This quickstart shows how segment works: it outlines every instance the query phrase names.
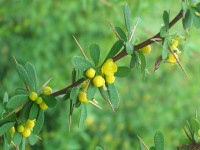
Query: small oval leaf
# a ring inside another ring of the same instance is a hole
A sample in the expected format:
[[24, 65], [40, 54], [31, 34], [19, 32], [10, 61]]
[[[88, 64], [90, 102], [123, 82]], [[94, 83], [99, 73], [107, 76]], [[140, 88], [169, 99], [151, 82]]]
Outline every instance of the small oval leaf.
[[8, 108], [12, 108], [10, 109], [16, 108], [21, 105], [27, 102], [28, 101], [29, 101], [28, 95], [24, 94], [20, 94], [22, 95], [18, 95], [11, 97], [6, 106]]

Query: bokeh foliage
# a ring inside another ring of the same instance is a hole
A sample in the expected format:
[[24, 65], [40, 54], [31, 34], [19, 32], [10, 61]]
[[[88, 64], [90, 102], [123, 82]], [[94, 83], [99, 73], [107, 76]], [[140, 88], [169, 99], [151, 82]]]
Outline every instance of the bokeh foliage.
[[[111, 0], [113, 1], [101, 0], [97, 1], [93, 0], [55, 0], [57, 1], [37, 0], [28, 1], [24, 0], [0, 0], [0, 7], [0, 96], [2, 100], [3, 92], [14, 93], [14, 87], [22, 86], [14, 66], [13, 55], [22, 64], [29, 60], [35, 65], [41, 85], [52, 76], [54, 78], [50, 85], [55, 89], [60, 89], [71, 83], [71, 69], [72, 71], [71, 58], [75, 55], [81, 55], [72, 37], [72, 34], [76, 36], [88, 56], [90, 44], [97, 43], [101, 46], [102, 53], [106, 55], [112, 44], [116, 39], [112, 31], [107, 22], [108, 19], [115, 25], [124, 28], [122, 8], [127, 1], [131, 10], [132, 22], [132, 26], [138, 16], [140, 19], [136, 32], [136, 41], [142, 41], [158, 32], [162, 23], [162, 10], [170, 10], [171, 18], [177, 14], [181, 8], [180, 2], [171, 0], [164, 1], [151, 0], [147, 1], [136, 0], [132, 1]], [[75, 112], [72, 125], [73, 127], [70, 133], [68, 131], [68, 102], [58, 104], [56, 109], [47, 111], [45, 126], [41, 135], [42, 140], [35, 146], [31, 149], [67, 149], [71, 150], [86, 149], [93, 149], [97, 145], [104, 146], [108, 149], [136, 149], [138, 145], [137, 135], [143, 138], [147, 145], [153, 143], [153, 136], [156, 130], [162, 130], [165, 136], [165, 142], [166, 149], [171, 149], [186, 139], [181, 127], [184, 122], [190, 117], [194, 115], [199, 105], [199, 85], [200, 81], [199, 76], [199, 44], [200, 40], [198, 36], [199, 31], [193, 30], [189, 39], [181, 42], [180, 48], [182, 52], [180, 59], [188, 72], [192, 76], [189, 79], [183, 74], [177, 65], [162, 64], [160, 69], [155, 73], [153, 71], [153, 65], [155, 60], [162, 48], [154, 43], [151, 55], [147, 55], [148, 67], [151, 73], [150, 77], [143, 81], [138, 70], [132, 70], [131, 76], [127, 79], [117, 79], [117, 84], [120, 94], [121, 99], [120, 106], [114, 114], [110, 109], [109, 106], [105, 106], [103, 112], [92, 108], [89, 111], [89, 116], [84, 127], [78, 128], [79, 112]], [[171, 30], [183, 34], [185, 34], [181, 28], [181, 21]], [[130, 57], [128, 56], [124, 59], [119, 61], [118, 64], [128, 64]]]

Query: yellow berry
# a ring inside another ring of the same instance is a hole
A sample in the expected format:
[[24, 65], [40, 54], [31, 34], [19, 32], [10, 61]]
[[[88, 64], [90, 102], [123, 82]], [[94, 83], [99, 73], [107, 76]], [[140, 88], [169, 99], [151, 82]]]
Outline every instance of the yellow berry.
[[43, 102], [39, 104], [40, 108], [43, 110], [49, 109], [48, 108], [48, 107], [44, 101]]
[[78, 96], [79, 101], [84, 103], [88, 103], [89, 102], [87, 98], [87, 94], [84, 92], [80, 92]]
[[105, 84], [105, 80], [102, 76], [98, 75], [99, 76], [95, 76], [93, 79], [93, 82], [94, 86], [99, 87], [103, 86]]
[[[168, 60], [168, 62], [172, 63], [176, 63], [177, 60], [176, 59], [177, 57], [178, 60], [178, 56], [175, 52], [174, 54], [174, 55], [172, 53], [170, 53], [167, 60]], [[176, 57], [176, 58], [174, 57], [175, 54]]]
[[31, 133], [30, 129], [27, 128], [26, 127], [22, 133], [23, 136], [27, 138], [28, 137], [29, 137]]
[[45, 86], [42, 91], [42, 94], [46, 95], [50, 95], [52, 92], [52, 91], [51, 87], [47, 86]]
[[43, 102], [43, 99], [40, 97], [39, 96], [36, 100], [36, 103], [39, 104]]
[[29, 99], [32, 101], [34, 101], [38, 98], [38, 94], [34, 92], [31, 92], [29, 95]]
[[108, 75], [114, 75], [115, 71], [116, 73], [118, 68], [117, 66], [113, 61], [113, 59], [108, 59], [102, 66], [101, 71], [103, 74]]
[[172, 45], [176, 47], [179, 45], [179, 41], [177, 40], [173, 40]]
[[95, 76], [96, 71], [92, 68], [88, 69], [86, 72], [86, 76], [91, 79]]
[[21, 133], [24, 131], [24, 126], [21, 124], [17, 126], [17, 130], [20, 134]]
[[198, 135], [200, 138], [200, 128], [198, 131]]
[[25, 124], [25, 128], [29, 129], [33, 129], [33, 128], [35, 125], [35, 121], [33, 120], [29, 120], [31, 119], [27, 120]]
[[15, 132], [15, 128], [14, 125], [11, 129], [10, 127], [10, 132], [11, 136], [13, 136]]
[[113, 75], [109, 76], [107, 76], [105, 77], [106, 83], [111, 84], [115, 82], [115, 76]]
[[147, 54], [151, 52], [151, 46], [149, 45], [146, 46], [140, 49], [142, 53]]

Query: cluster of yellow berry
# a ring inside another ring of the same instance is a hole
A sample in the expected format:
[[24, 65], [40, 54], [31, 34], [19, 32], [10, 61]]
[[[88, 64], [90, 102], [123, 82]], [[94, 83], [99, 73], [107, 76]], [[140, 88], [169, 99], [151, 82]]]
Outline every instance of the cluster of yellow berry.
[[[35, 120], [30, 120], [30, 119], [26, 121], [25, 125], [21, 124], [20, 123], [17, 127], [17, 132], [22, 134], [24, 138], [25, 136], [26, 138], [30, 136], [33, 129], [35, 125]], [[10, 133], [12, 137], [13, 136], [15, 132], [15, 127], [14, 126], [10, 129]]]
[[[46, 110], [48, 107], [44, 101], [43, 101], [42, 97], [38, 96], [39, 95], [35, 92], [31, 92], [29, 95], [29, 99], [32, 101], [35, 101], [39, 106], [42, 110]], [[48, 86], [45, 86], [42, 90], [42, 94], [45, 95], [50, 95], [52, 93], [52, 89]]]
[[173, 40], [171, 46], [170, 44], [169, 48], [173, 53], [174, 54], [170, 53], [167, 60], [167, 61], [171, 63], [176, 63], [178, 58], [179, 58], [178, 55], [178, 54], [182, 53], [177, 49], [179, 48], [177, 48], [179, 44], [178, 40], [174, 39], [176, 40]]

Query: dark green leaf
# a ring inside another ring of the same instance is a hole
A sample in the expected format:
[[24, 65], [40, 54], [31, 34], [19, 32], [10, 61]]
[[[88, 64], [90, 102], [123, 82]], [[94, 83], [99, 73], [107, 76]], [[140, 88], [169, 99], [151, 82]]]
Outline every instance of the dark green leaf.
[[7, 92], [5, 92], [4, 95], [3, 100], [3, 104], [7, 103], [9, 99]]
[[36, 120], [35, 127], [33, 129], [33, 133], [37, 135], [39, 133], [43, 126], [44, 122], [44, 112], [45, 111], [41, 110], [40, 109], [39, 114]]
[[76, 56], [72, 58], [72, 65], [73, 65], [75, 69], [81, 70], [90, 69], [88, 68], [93, 68], [92, 64], [89, 62], [84, 58], [79, 56]]
[[97, 87], [94, 86], [93, 83], [91, 83], [88, 88], [87, 91], [87, 97], [90, 101], [93, 97], [94, 99], [95, 92], [96, 94]]
[[130, 72], [130, 68], [129, 68], [125, 66], [122, 66], [118, 67], [118, 69], [116, 73], [115, 74], [116, 77], [125, 77], [129, 76]]
[[15, 132], [13, 136], [13, 143], [14, 141], [15, 145], [19, 145], [21, 143], [22, 139], [22, 134], [18, 133], [20, 132]]
[[84, 124], [84, 122], [87, 117], [87, 109], [86, 104], [83, 104], [82, 102], [81, 107], [81, 112], [79, 124], [79, 127], [82, 127]]
[[163, 60], [167, 59], [169, 53], [168, 46], [168, 40], [166, 38], [163, 43], [162, 52], [162, 58]]
[[125, 43], [121, 40], [117, 40], [119, 41], [115, 42], [108, 54], [106, 58], [106, 60], [110, 58], [112, 58], [120, 51], [124, 44]]
[[22, 94], [20, 95], [18, 95], [11, 97], [6, 106], [7, 108], [11, 108], [12, 109], [16, 108], [21, 105], [27, 103], [25, 102], [29, 101], [28, 95]]
[[37, 135], [36, 135], [32, 133], [28, 138], [29, 143], [30, 145], [34, 145], [37, 141]]
[[15, 90], [15, 94], [18, 95], [24, 94], [28, 95], [29, 92], [26, 90], [22, 88], [18, 88]]
[[158, 131], [157, 133], [156, 131], [154, 138], [154, 142], [156, 150], [164, 150], [164, 138], [162, 132]]
[[169, 13], [166, 11], [164, 11], [163, 14], [163, 18], [165, 26], [167, 31], [169, 30]]
[[160, 36], [164, 38], [166, 34], [166, 27], [164, 26], [162, 26], [160, 30]]
[[32, 119], [30, 120], [36, 119], [38, 115], [39, 109], [38, 105], [35, 103], [33, 103], [30, 110], [29, 115], [29, 119]]
[[[11, 122], [15, 122], [17, 117], [16, 118], [16, 114], [14, 113], [6, 117], [4, 117], [4, 118], [0, 120], [0, 126], [2, 126], [4, 124]], [[5, 114], [5, 116], [8, 115], [9, 113], [8, 111], [8, 114]]]
[[25, 150], [26, 146], [26, 138], [24, 137], [23, 136], [21, 144], [19, 145], [19, 149], [21, 150]]
[[9, 143], [6, 137], [6, 135], [4, 135], [3, 138], [3, 150], [9, 150]]
[[138, 60], [139, 62], [138, 57], [135, 52], [130, 56], [132, 56], [131, 59], [130, 64], [130, 68], [133, 68], [138, 66], [139, 64]]
[[57, 99], [54, 97], [50, 95], [46, 96], [47, 95], [42, 95], [42, 97], [44, 101], [48, 107], [53, 108], [55, 107], [57, 103]]
[[149, 150], [156, 150], [155, 146], [151, 146]]
[[16, 122], [8, 122], [10, 123], [6, 123], [0, 126], [0, 136], [1, 136], [5, 133], [12, 127], [13, 127]]
[[193, 11], [192, 15], [193, 21], [194, 26], [198, 29], [200, 26], [200, 12]]
[[100, 54], [100, 49], [98, 45], [96, 44], [94, 44], [90, 46], [90, 55], [94, 62], [95, 66], [97, 66], [99, 62]]
[[131, 31], [130, 22], [130, 11], [127, 3], [124, 7], [124, 18], [126, 27], [129, 34], [129, 36]]
[[141, 51], [138, 51], [138, 56], [141, 62], [141, 68], [142, 78], [145, 79], [146, 75], [146, 70], [145, 72], [146, 66], [146, 59], [144, 55]]
[[33, 89], [35, 92], [37, 85], [37, 77], [35, 68], [31, 63], [27, 62], [25, 66], [26, 71], [30, 79], [32, 84], [33, 84], [34, 89]]
[[99, 90], [101, 95], [105, 100], [109, 100], [109, 98], [108, 91], [103, 89], [103, 87], [100, 87]]
[[113, 107], [113, 108], [117, 108], [119, 104], [119, 94], [117, 89], [114, 84], [108, 84], [108, 91], [110, 100]]
[[98, 146], [96, 146], [95, 150], [102, 150], [104, 149]]
[[19, 64], [16, 65], [17, 71], [18, 73], [21, 78], [25, 84], [29, 87], [31, 91], [34, 91], [34, 84], [30, 79], [30, 77], [29, 77], [27, 72], [23, 66]]
[[32, 102], [29, 102], [22, 108], [20, 117], [18, 118], [20, 118], [22, 123], [25, 123], [29, 118], [29, 114], [32, 104]]
[[127, 48], [125, 49], [128, 55], [132, 55], [134, 52], [134, 48], [132, 44], [127, 42], [125, 46]]
[[191, 27], [192, 23], [192, 15], [190, 10], [188, 9], [186, 12], [186, 13], [183, 19], [182, 18], [182, 22], [184, 30], [188, 31]]
[[121, 39], [125, 41], [126, 43], [127, 39], [125, 32], [119, 27], [115, 27], [116, 32], [117, 32]]
[[197, 133], [200, 128], [200, 124], [198, 120], [194, 118], [192, 118], [190, 122], [190, 124], [192, 128], [193, 131]]
[[79, 90], [78, 87], [73, 87], [70, 94], [70, 99], [71, 99], [73, 104], [75, 105], [77, 101], [78, 97]]
[[71, 88], [69, 88], [66, 92], [66, 93], [62, 98], [63, 102], [65, 100], [68, 100], [70, 98]]

